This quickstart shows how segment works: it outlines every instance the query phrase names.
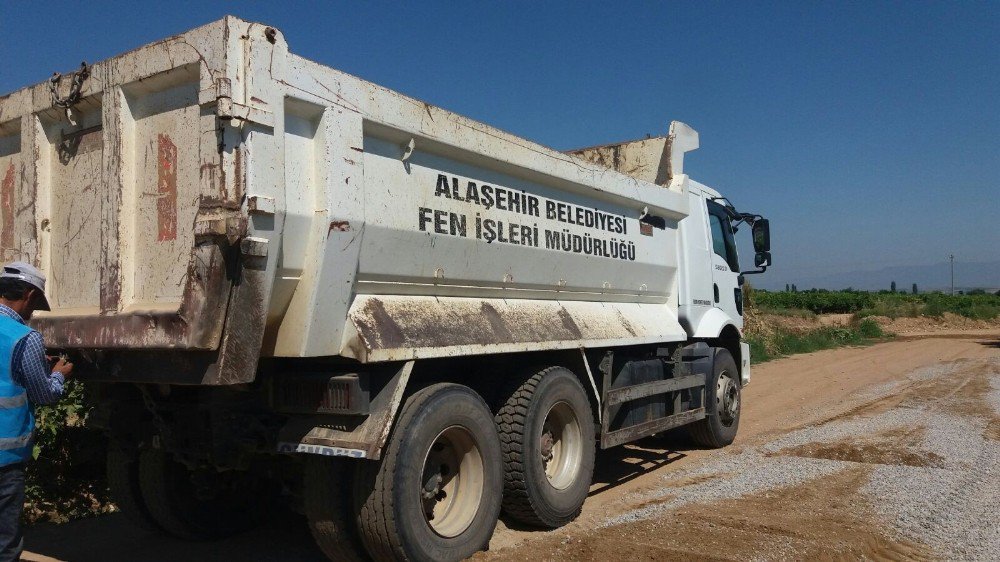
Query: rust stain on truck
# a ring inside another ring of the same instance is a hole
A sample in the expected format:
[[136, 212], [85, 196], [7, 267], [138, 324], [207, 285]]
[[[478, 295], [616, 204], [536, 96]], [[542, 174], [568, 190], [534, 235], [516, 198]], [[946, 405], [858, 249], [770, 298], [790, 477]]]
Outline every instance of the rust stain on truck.
[[6, 171], [0, 187], [0, 220], [2, 220], [2, 230], [0, 230], [0, 246], [5, 249], [13, 247], [14, 231], [14, 190], [15, 168], [12, 161]]
[[577, 347], [580, 342], [619, 341], [638, 341], [656, 337], [659, 321], [635, 315], [617, 305], [582, 302], [449, 297], [421, 297], [390, 295], [361, 295], [351, 307], [350, 318], [357, 333], [357, 339], [346, 342], [343, 354], [365, 361], [405, 358], [408, 351], [451, 348], [467, 346], [536, 346], [548, 343], [553, 348]]
[[59, 348], [131, 349], [182, 349], [213, 350], [218, 348], [222, 335], [226, 307], [232, 282], [228, 275], [226, 257], [218, 245], [205, 245], [195, 248], [188, 267], [182, 300], [177, 310], [169, 312], [139, 311], [127, 314], [115, 314], [59, 317], [43, 316], [32, 319], [32, 326], [44, 335], [48, 343]]
[[177, 148], [168, 135], [158, 134], [157, 170], [158, 180], [158, 196], [157, 203], [158, 241], [168, 241], [175, 240], [177, 236]]
[[329, 227], [328, 231], [328, 235], [334, 231], [343, 232], [347, 232], [351, 230], [351, 226], [349, 221], [331, 221]]

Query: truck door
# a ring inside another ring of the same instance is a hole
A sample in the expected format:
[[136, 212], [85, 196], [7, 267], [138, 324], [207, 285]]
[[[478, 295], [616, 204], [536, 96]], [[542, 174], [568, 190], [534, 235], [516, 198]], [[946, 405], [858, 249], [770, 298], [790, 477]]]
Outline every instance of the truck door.
[[707, 201], [709, 222], [712, 250], [712, 263], [714, 306], [724, 311], [738, 326], [742, 326], [742, 318], [743, 308], [741, 287], [739, 283], [740, 269], [736, 246], [729, 216], [721, 205], [713, 201]]

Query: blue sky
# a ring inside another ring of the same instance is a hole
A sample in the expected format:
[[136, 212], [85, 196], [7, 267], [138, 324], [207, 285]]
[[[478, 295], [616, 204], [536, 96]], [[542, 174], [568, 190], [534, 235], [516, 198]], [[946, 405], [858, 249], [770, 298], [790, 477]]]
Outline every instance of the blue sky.
[[97, 8], [74, 3], [0, 1], [0, 93], [43, 80], [54, 71], [71, 71], [81, 60], [96, 61], [218, 18], [227, 13], [271, 24], [283, 31], [293, 52], [558, 149], [567, 149], [664, 133], [670, 120], [686, 121], [701, 133], [701, 148], [687, 157], [686, 172], [725, 193], [738, 207], [771, 217], [775, 263], [765, 285], [782, 285], [801, 277], [890, 266], [941, 263], [952, 252], [959, 263], [1000, 260], [1000, 3], [974, 2], [519, 2], [349, 3], [245, 2], [229, 4], [202, 2], [108, 2]]

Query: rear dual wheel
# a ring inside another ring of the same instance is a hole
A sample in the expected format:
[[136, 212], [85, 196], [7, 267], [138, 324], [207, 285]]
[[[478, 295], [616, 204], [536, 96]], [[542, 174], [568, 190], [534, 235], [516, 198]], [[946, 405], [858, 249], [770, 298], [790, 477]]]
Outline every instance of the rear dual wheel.
[[504, 457], [504, 511], [513, 518], [530, 525], [555, 529], [570, 522], [579, 514], [591, 484], [596, 450], [595, 429], [589, 400], [578, 378], [570, 371], [561, 367], [550, 367], [535, 374], [519, 386], [508, 396], [496, 415]]
[[499, 515], [503, 483], [499, 441], [491, 413], [481, 398], [469, 388], [455, 384], [435, 384], [417, 392], [406, 400], [380, 461], [359, 461], [354, 485], [358, 533], [368, 553], [376, 560], [409, 560], [458, 561], [487, 548]]
[[[460, 560], [488, 547], [502, 505], [514, 518], [539, 526], [556, 527], [572, 520], [579, 512], [588, 492], [593, 470], [595, 449], [594, 426], [589, 400], [577, 377], [565, 368], [553, 367], [535, 374], [507, 396], [495, 419], [481, 398], [469, 388], [455, 384], [436, 384], [418, 391], [404, 402], [380, 461], [353, 461], [357, 469], [350, 475], [346, 461], [321, 458], [307, 460], [305, 487], [307, 516], [319, 546], [331, 560], [354, 560], [367, 554], [376, 560]], [[353, 503], [344, 497], [353, 489]]]
[[139, 455], [139, 482], [142, 498], [152, 520], [167, 533], [179, 538], [192, 539], [208, 539], [225, 537], [250, 529], [258, 524], [276, 496], [276, 491], [270, 482], [251, 473], [238, 471], [217, 472], [210, 469], [192, 471], [185, 465], [176, 461], [170, 453], [160, 449], [147, 449]]
[[276, 490], [267, 480], [246, 472], [192, 471], [161, 449], [147, 449], [136, 452], [113, 446], [109, 450], [107, 460], [107, 476], [112, 499], [131, 524], [145, 531], [163, 532], [183, 539], [209, 539], [229, 536], [256, 526], [276, 497]]
[[162, 530], [151, 516], [142, 495], [139, 482], [139, 470], [138, 453], [133, 451], [122, 448], [114, 443], [110, 443], [106, 461], [106, 473], [111, 499], [119, 510], [131, 524], [144, 531], [157, 532]]

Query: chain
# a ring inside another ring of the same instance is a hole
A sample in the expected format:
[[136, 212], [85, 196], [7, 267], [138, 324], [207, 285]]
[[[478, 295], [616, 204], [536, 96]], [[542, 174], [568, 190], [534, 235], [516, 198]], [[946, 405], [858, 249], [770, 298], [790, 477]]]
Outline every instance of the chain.
[[68, 109], [80, 101], [82, 85], [84, 81], [90, 76], [90, 68], [84, 60], [81, 64], [79, 69], [73, 73], [72, 83], [69, 94], [63, 98], [58, 95], [58, 86], [63, 76], [57, 72], [53, 74], [49, 81], [49, 88], [51, 93], [52, 101], [54, 106]]
[[149, 411], [153, 418], [154, 426], [159, 430], [159, 434], [153, 438], [159, 438], [160, 443], [156, 448], [163, 447], [162, 442], [165, 437], [169, 437], [170, 429], [169, 425], [160, 413], [156, 403], [151, 394], [149, 388], [145, 385], [138, 385], [145, 407]]

